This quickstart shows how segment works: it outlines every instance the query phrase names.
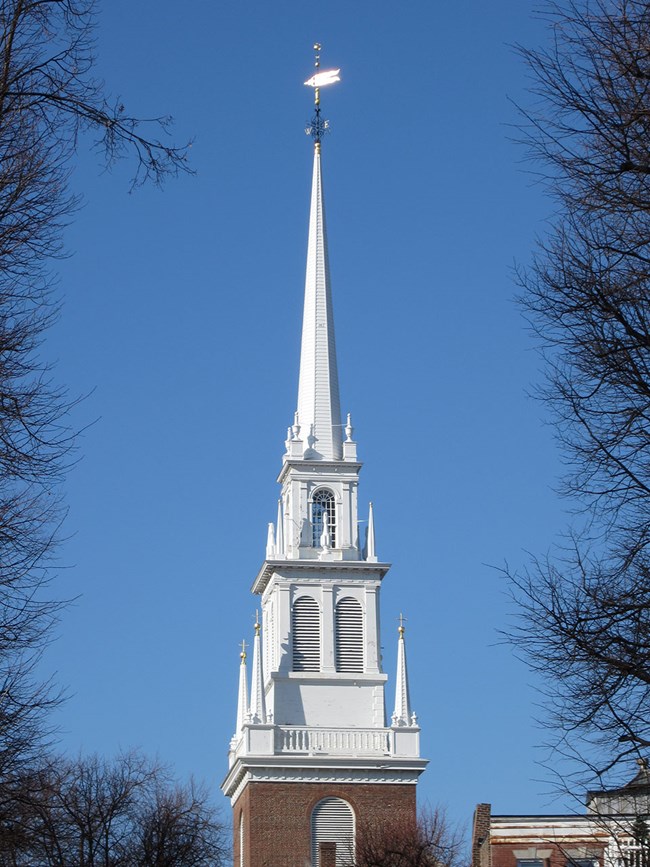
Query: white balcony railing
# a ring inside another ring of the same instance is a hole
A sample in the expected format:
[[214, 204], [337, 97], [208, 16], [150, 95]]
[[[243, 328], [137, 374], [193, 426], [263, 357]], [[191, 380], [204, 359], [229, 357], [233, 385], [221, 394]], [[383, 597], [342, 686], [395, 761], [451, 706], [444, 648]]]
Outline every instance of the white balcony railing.
[[334, 729], [275, 726], [275, 753], [307, 754], [360, 755], [376, 755], [381, 756], [390, 754], [389, 729]]

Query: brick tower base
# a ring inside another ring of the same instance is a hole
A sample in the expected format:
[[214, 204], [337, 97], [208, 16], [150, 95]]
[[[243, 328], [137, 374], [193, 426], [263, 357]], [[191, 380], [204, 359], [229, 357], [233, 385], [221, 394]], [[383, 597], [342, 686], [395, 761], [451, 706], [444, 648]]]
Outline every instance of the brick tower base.
[[[233, 813], [234, 867], [303, 867], [311, 862], [311, 816], [314, 806], [325, 797], [339, 797], [348, 802], [354, 810], [357, 834], [365, 823], [393, 825], [397, 823], [406, 827], [416, 827], [416, 786], [411, 784], [315, 783], [249, 782], [235, 803]], [[243, 838], [243, 860], [240, 851], [240, 838]], [[243, 830], [240, 824], [243, 814]]]

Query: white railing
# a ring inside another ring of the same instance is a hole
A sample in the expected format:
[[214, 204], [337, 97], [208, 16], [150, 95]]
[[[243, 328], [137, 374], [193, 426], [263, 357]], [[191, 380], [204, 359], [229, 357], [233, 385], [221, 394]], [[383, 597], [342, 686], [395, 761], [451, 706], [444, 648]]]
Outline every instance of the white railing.
[[648, 845], [628, 842], [610, 844], [610, 863], [616, 867], [650, 867], [650, 849]]
[[315, 728], [276, 726], [275, 731], [275, 753], [286, 753], [356, 755], [390, 755], [389, 729], [321, 729]]

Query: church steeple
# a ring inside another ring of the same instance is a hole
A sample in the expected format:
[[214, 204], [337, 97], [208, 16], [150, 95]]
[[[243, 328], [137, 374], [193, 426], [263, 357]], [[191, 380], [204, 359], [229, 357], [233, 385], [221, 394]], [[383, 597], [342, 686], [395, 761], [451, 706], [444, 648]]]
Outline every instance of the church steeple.
[[382, 670], [379, 608], [381, 584], [390, 566], [377, 557], [373, 510], [370, 504], [365, 547], [359, 537], [358, 496], [360, 464], [350, 414], [342, 427], [321, 168], [321, 143], [328, 124], [321, 116], [319, 87], [337, 80], [339, 70], [321, 71], [317, 52], [315, 75], [306, 83], [314, 87], [315, 112], [307, 131], [315, 142], [297, 411], [287, 432], [286, 449], [278, 479], [281, 489], [276, 525], [267, 526], [266, 556], [251, 589], [260, 597], [263, 629], [256, 620], [250, 701], [248, 705], [244, 664], [240, 681], [238, 731], [231, 745], [229, 771], [222, 787], [233, 803], [235, 864], [250, 867], [284, 863], [290, 867], [348, 864], [355, 847], [355, 828], [392, 821], [397, 814], [416, 824], [415, 785], [427, 762], [419, 756], [419, 727], [410, 712], [403, 635], [400, 631], [396, 714], [387, 725], [384, 693], [387, 676]]
[[329, 270], [321, 164], [320, 141], [315, 141], [314, 154], [302, 336], [297, 412], [305, 449], [305, 456], [311, 459], [342, 460], [342, 429], [333, 314]]

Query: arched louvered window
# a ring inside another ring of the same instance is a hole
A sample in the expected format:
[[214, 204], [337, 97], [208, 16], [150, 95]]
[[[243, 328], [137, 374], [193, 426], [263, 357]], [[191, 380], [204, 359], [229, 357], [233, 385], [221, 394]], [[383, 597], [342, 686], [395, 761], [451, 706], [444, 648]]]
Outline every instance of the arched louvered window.
[[356, 599], [349, 597], [343, 597], [336, 606], [336, 617], [335, 621], [336, 639], [336, 669], [340, 672], [364, 672], [364, 664], [363, 610], [361, 604]]
[[340, 798], [330, 797], [319, 801], [314, 808], [311, 815], [312, 867], [321, 867], [321, 843], [334, 843], [336, 846], [335, 867], [346, 867], [354, 862], [354, 814], [350, 805]]
[[314, 494], [312, 502], [312, 546], [315, 548], [321, 548], [321, 540], [326, 524], [328, 529], [330, 538], [330, 548], [336, 548], [336, 520], [335, 499], [334, 495], [331, 491], [324, 489], [320, 489]]
[[293, 671], [320, 671], [320, 612], [318, 604], [315, 599], [309, 596], [300, 596], [294, 601], [292, 609]]

